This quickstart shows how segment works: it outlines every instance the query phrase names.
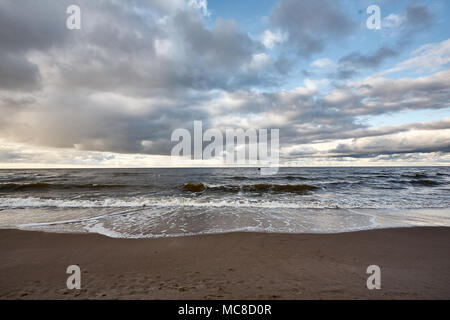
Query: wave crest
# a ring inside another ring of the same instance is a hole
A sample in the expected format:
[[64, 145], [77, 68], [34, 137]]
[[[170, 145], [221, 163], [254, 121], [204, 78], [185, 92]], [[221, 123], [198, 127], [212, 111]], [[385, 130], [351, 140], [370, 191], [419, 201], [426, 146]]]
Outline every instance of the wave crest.
[[67, 189], [71, 190], [78, 189], [101, 189], [120, 188], [124, 185], [113, 185], [91, 184], [62, 184], [40, 183], [28, 183], [24, 184], [12, 183], [6, 183], [4, 184], [0, 184], [0, 192], [7, 192], [28, 191], [51, 190], [62, 190]]
[[267, 192], [290, 193], [294, 193], [301, 194], [318, 189], [316, 186], [304, 184], [291, 185], [289, 184], [285, 185], [269, 184], [254, 184], [237, 186], [233, 185], [213, 186], [209, 186], [205, 184], [201, 183], [196, 184], [194, 183], [187, 183], [181, 187], [183, 191], [191, 192], [196, 193], [201, 193], [206, 191], [217, 192], [229, 192], [233, 193], [242, 192]]

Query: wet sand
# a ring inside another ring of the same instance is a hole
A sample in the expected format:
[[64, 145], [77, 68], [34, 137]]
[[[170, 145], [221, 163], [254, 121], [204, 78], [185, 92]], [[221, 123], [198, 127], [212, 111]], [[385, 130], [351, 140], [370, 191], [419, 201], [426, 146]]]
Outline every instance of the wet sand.
[[[0, 230], [0, 299], [450, 299], [450, 228], [437, 228], [423, 227], [364, 231], [338, 234], [285, 234], [239, 233], [156, 239], [115, 239], [93, 234], [63, 234], [10, 230]], [[81, 290], [68, 290], [66, 286], [66, 268], [70, 265], [79, 265], [81, 269]], [[379, 265], [381, 269], [381, 290], [368, 290], [366, 286], [367, 275], [366, 270], [369, 265]]]

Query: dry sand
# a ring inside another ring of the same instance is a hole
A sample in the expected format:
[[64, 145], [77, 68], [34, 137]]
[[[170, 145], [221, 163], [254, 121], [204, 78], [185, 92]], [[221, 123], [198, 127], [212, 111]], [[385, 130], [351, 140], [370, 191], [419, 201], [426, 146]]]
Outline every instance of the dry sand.
[[[428, 228], [424, 227], [365, 231], [340, 234], [282, 234], [240, 233], [157, 239], [115, 239], [93, 234], [57, 234], [11, 230], [0, 230], [0, 299], [7, 299], [243, 299], [434, 299], [450, 299], [450, 228]], [[75, 263], [82, 269], [81, 290], [67, 290], [66, 285], [66, 267]], [[373, 264], [381, 266], [381, 290], [368, 290], [366, 286], [366, 268]]]

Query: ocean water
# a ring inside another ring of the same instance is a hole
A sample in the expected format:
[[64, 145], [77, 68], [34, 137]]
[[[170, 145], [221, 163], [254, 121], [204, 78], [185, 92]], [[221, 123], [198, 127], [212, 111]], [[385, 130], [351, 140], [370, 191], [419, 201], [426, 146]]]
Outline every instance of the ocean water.
[[12, 228], [58, 232], [88, 232], [104, 234], [112, 237], [137, 238], [162, 237], [240, 231], [291, 233], [334, 233], [379, 228], [422, 226], [450, 226], [450, 167], [355, 167], [349, 168], [280, 168], [279, 173], [273, 176], [261, 176], [257, 168], [159, 169], [102, 169], [0, 170], [0, 228]]

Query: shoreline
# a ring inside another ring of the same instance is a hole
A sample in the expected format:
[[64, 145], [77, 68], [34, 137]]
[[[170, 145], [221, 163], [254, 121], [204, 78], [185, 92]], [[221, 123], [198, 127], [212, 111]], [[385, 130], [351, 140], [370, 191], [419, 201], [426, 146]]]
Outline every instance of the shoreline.
[[[26, 229], [22, 229], [14, 227], [0, 228], [0, 236], [3, 231], [16, 231], [30, 233], [59, 234], [57, 235], [94, 235], [117, 240], [148, 240], [161, 239], [184, 238], [210, 236], [215, 236], [235, 234], [265, 234], [283, 236], [310, 235], [314, 236], [327, 235], [333, 235], [348, 234], [371, 231], [395, 230], [410, 229], [437, 228], [450, 229], [450, 226], [423, 226], [411, 225], [409, 226], [401, 226], [365, 228], [332, 232], [280, 232], [264, 231], [242, 230], [235, 230], [220, 232], [216, 232], [171, 234], [143, 237], [116, 237], [103, 233], [86, 231], [80, 232], [75, 231], [71, 232], [52, 230]], [[37, 225], [36, 223], [31, 225]]]
[[[450, 227], [406, 227], [323, 234], [314, 233], [302, 234], [241, 232], [140, 239], [111, 238], [103, 235], [88, 233], [56, 233], [10, 229], [0, 230], [0, 299], [352, 299], [450, 299]], [[76, 264], [81, 267], [81, 290], [67, 290], [66, 285], [66, 267]], [[366, 286], [367, 275], [366, 270], [369, 265], [379, 265], [381, 269], [381, 290], [368, 290]]]

